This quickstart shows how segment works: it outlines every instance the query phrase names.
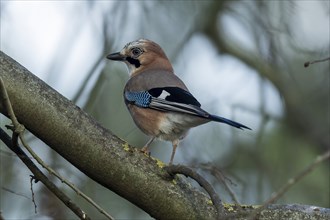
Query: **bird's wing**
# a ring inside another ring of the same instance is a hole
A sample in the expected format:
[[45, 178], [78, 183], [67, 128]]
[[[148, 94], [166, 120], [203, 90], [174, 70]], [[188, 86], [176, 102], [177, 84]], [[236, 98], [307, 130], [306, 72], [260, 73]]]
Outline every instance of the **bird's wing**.
[[207, 118], [209, 114], [205, 111], [200, 108], [200, 103], [196, 100], [192, 94], [185, 90], [178, 87], [163, 87], [159, 88], [153, 88], [147, 91], [141, 91], [135, 92], [125, 91], [125, 97], [126, 101], [137, 106], [145, 108], [149, 108], [161, 111], [170, 111], [179, 113], [183, 113]]
[[161, 87], [159, 88], [153, 88], [147, 91], [139, 91], [135, 92], [129, 91], [124, 92], [125, 100], [128, 103], [133, 104], [139, 107], [146, 108], [154, 109], [159, 111], [172, 112], [182, 113], [215, 121], [227, 124], [240, 129], [251, 129], [244, 125], [234, 121], [218, 116], [210, 114], [202, 109], [200, 107], [200, 103], [194, 98], [192, 94], [185, 90], [178, 87]]

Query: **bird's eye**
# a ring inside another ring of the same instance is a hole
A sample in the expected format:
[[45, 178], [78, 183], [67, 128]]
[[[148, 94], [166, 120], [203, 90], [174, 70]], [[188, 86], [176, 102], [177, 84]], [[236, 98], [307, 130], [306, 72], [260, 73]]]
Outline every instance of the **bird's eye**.
[[142, 54], [143, 51], [141, 51], [143, 50], [137, 47], [132, 48], [131, 50], [133, 57], [137, 57], [141, 54]]

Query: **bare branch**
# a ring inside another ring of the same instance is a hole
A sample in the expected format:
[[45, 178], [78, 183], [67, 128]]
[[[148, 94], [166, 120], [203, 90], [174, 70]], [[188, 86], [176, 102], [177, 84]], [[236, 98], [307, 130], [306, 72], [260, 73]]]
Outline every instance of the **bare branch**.
[[171, 165], [164, 168], [171, 176], [173, 176], [177, 174], [182, 174], [193, 179], [197, 182], [198, 182], [201, 187], [203, 187], [210, 196], [213, 203], [217, 210], [217, 218], [218, 220], [222, 219], [222, 218], [224, 214], [224, 208], [222, 204], [221, 200], [213, 188], [210, 183], [209, 183], [200, 175], [189, 167], [182, 165]]
[[[32, 199], [25, 195], [21, 193], [16, 192], [13, 190], [6, 187], [3, 187], [2, 185], [1, 189], [3, 190], [19, 196], [23, 197], [27, 199], [32, 200]], [[15, 154], [14, 154], [15, 156], [17, 155]]]
[[223, 185], [225, 189], [229, 194], [231, 198], [234, 202], [236, 204], [240, 204], [240, 203], [237, 198], [237, 197], [234, 192], [228, 184], [227, 182], [228, 182], [232, 185], [234, 185], [234, 184], [231, 179], [230, 179], [223, 174], [220, 169], [219, 169], [213, 165], [209, 163], [204, 163], [206, 164], [199, 164], [201, 165], [197, 167], [199, 167], [206, 170], [210, 171], [211, 174], [216, 177], [217, 180]]
[[37, 206], [36, 204], [34, 194], [35, 196], [33, 189], [33, 180], [36, 184], [38, 180], [33, 177], [35, 176], [30, 175], [30, 188], [32, 196], [32, 201], [34, 205], [35, 210], [35, 214], [37, 214]]
[[276, 192], [266, 201], [265, 200], [264, 204], [257, 209], [255, 211], [250, 217], [250, 219], [254, 219], [257, 214], [258, 213], [266, 208], [269, 204], [273, 203], [277, 200], [282, 196], [294, 185], [300, 180], [307, 175], [313, 171], [318, 165], [324, 161], [329, 159], [330, 157], [330, 150], [319, 156], [310, 164], [303, 170], [295, 176], [289, 179], [286, 184], [285, 184]]
[[330, 57], [328, 57], [328, 58], [311, 61], [308, 61], [304, 63], [304, 67], [306, 68], [310, 65], [315, 63], [322, 62], [329, 60], [330, 62]]

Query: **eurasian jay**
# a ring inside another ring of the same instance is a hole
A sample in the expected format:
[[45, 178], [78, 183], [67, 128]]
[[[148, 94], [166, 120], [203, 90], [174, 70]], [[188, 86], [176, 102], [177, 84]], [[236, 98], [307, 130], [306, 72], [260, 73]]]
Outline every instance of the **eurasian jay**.
[[124, 97], [125, 103], [136, 125], [146, 134], [151, 138], [141, 150], [143, 153], [149, 153], [148, 149], [153, 140], [156, 138], [172, 142], [173, 148], [169, 164], [172, 164], [175, 153], [180, 140], [184, 138], [190, 128], [212, 121], [224, 123], [240, 129], [251, 129], [246, 126], [228, 119], [211, 114], [202, 109], [201, 105], [189, 91], [181, 79], [175, 75], [171, 64], [164, 52], [159, 45], [152, 41], [144, 39], [140, 39], [129, 43], [119, 52], [110, 54], [106, 57], [111, 60], [123, 61], [127, 66], [129, 71], [130, 77], [124, 88]]

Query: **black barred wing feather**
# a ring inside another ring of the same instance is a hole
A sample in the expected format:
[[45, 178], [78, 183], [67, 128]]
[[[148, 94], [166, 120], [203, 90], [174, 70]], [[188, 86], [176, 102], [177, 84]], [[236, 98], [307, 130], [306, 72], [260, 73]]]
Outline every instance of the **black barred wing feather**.
[[210, 115], [205, 111], [200, 108], [201, 107], [190, 105], [192, 104], [187, 104], [175, 102], [173, 102], [158, 98], [152, 98], [150, 104], [149, 103], [149, 108], [162, 111], [170, 111], [174, 112], [181, 113], [189, 114], [201, 117], [204, 117], [206, 118]]

